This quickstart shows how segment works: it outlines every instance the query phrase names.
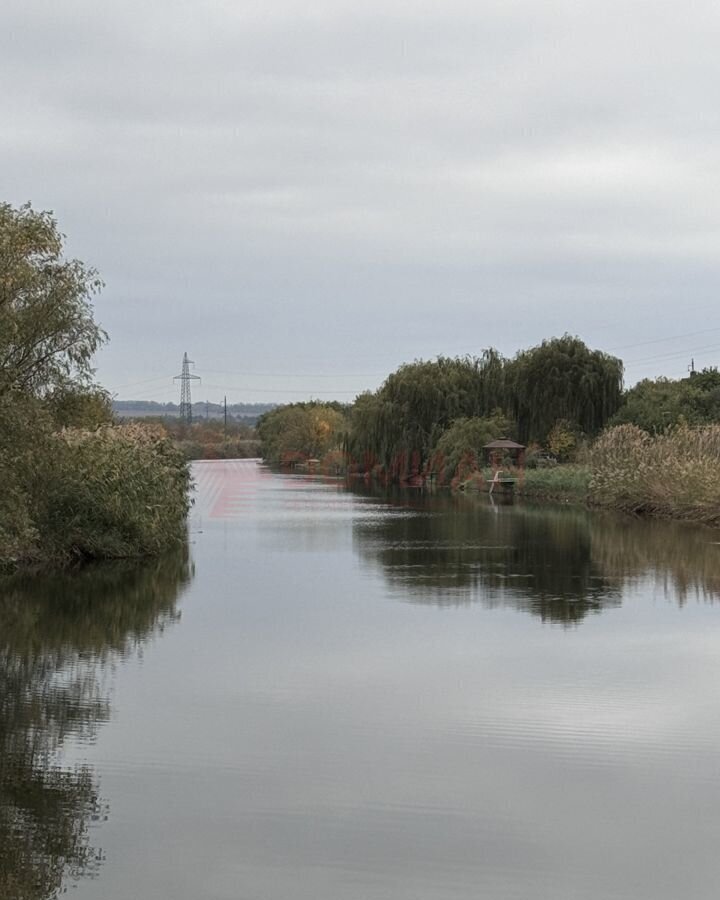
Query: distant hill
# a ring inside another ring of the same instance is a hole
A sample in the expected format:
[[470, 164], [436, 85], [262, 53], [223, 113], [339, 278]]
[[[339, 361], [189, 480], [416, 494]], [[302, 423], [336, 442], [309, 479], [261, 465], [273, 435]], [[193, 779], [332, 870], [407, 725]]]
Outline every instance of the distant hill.
[[[175, 403], [161, 403], [152, 401], [130, 400], [113, 400], [112, 404], [115, 415], [120, 418], [134, 418], [159, 417], [178, 418], [180, 410], [179, 405]], [[234, 419], [242, 420], [248, 424], [253, 424], [264, 413], [274, 408], [276, 404], [258, 403], [237, 403], [228, 405], [228, 415]], [[199, 420], [207, 418], [214, 419], [222, 418], [224, 414], [223, 404], [202, 402], [193, 403], [193, 418]]]

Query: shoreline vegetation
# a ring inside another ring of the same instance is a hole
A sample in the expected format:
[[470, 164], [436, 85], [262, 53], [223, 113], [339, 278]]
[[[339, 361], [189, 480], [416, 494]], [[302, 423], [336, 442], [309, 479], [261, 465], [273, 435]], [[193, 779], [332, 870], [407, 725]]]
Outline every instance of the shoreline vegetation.
[[152, 556], [185, 543], [190, 484], [189, 466], [164, 430], [152, 425], [115, 424], [108, 394], [93, 381], [92, 356], [108, 337], [94, 320], [91, 299], [103, 286], [98, 274], [82, 262], [64, 257], [64, 240], [51, 213], [0, 203], [0, 485], [0, 572], [26, 567], [61, 567], [84, 561]]
[[[335, 477], [361, 478], [379, 483], [466, 491], [487, 491], [496, 474], [520, 497], [547, 502], [570, 502], [637, 515], [679, 519], [720, 527], [720, 373], [712, 367], [675, 382], [660, 378], [623, 390], [623, 365], [619, 359], [587, 347], [580, 339], [566, 334], [506, 359], [490, 349], [480, 357], [445, 358], [402, 365], [375, 392], [362, 394], [351, 405], [313, 401], [279, 406], [260, 417], [257, 428], [262, 458], [270, 464]], [[485, 450], [487, 444], [506, 438], [524, 445], [522, 459]]]
[[226, 425], [222, 419], [202, 418], [187, 424], [174, 417], [152, 417], [148, 416], [142, 419], [128, 419], [135, 424], [150, 425], [163, 429], [167, 436], [187, 461], [204, 460], [241, 459], [256, 458], [260, 456], [260, 443], [256, 436], [254, 427], [246, 422], [229, 417]]

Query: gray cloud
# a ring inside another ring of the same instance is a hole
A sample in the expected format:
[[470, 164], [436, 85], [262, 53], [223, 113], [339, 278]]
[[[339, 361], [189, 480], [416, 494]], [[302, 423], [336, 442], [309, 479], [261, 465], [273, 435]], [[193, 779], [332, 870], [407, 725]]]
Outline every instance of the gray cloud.
[[[339, 388], [347, 399], [405, 359], [498, 346], [505, 354], [566, 329], [603, 348], [623, 347], [630, 381], [649, 374], [680, 375], [693, 353], [701, 366], [720, 359], [720, 335], [672, 337], [715, 327], [720, 219], [717, 43], [720, 14], [711, 2], [680, 9], [673, 3], [455, 2], [314, 3], [158, 2], [5, 2], [0, 37], [0, 174], [3, 198], [55, 210], [74, 253], [99, 267], [108, 285], [97, 310], [113, 341], [98, 357], [98, 376], [125, 397], [124, 384], [175, 372], [185, 348], [198, 361], [198, 371], [277, 373], [275, 377], [216, 374], [206, 380], [211, 398], [221, 389], [232, 399], [280, 399]], [[171, 399], [176, 389], [159, 379], [146, 393]]]

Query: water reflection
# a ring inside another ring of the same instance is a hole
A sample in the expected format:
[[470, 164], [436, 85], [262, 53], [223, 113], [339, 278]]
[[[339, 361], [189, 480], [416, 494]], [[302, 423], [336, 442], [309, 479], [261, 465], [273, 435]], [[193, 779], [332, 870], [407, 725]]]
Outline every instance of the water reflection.
[[674, 597], [681, 606], [691, 599], [713, 602], [720, 599], [720, 531], [684, 523], [661, 521], [639, 521], [625, 517], [596, 514], [589, 514], [589, 522], [593, 557], [603, 571], [625, 583], [646, 579], [652, 579], [656, 593], [669, 597]]
[[0, 583], [0, 897], [21, 900], [44, 900], [58, 895], [65, 878], [93, 874], [102, 861], [102, 853], [90, 846], [89, 827], [107, 814], [93, 772], [86, 766], [64, 767], [59, 753], [69, 737], [92, 742], [99, 726], [108, 720], [110, 707], [103, 676], [110, 662], [133, 651], [151, 636], [178, 619], [177, 598], [190, 573], [185, 553], [144, 565], [106, 565], [71, 575], [15, 579]]
[[584, 509], [525, 505], [493, 506], [483, 498], [444, 496], [428, 497], [394, 494], [394, 513], [355, 522], [354, 539], [361, 557], [380, 568], [394, 593], [411, 602], [445, 605], [479, 602], [488, 607], [510, 606], [530, 612], [545, 621], [566, 624], [578, 623], [587, 615], [620, 605], [624, 588], [641, 579], [652, 579], [655, 589], [676, 596], [681, 604], [690, 595], [712, 600], [720, 594], [720, 545], [715, 532], [676, 523], [640, 521], [588, 512]]

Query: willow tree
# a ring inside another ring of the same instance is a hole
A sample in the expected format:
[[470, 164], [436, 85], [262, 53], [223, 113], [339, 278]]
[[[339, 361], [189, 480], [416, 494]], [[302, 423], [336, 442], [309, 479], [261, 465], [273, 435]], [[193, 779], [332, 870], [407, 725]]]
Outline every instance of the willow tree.
[[486, 416], [502, 404], [504, 389], [503, 360], [493, 351], [489, 351], [481, 358], [470, 357], [454, 358], [440, 357], [432, 361], [418, 361], [403, 365], [389, 376], [377, 392], [363, 395], [357, 400], [353, 410], [348, 448], [355, 460], [369, 468], [372, 463], [379, 463], [393, 476], [399, 477], [423, 469], [442, 434], [456, 419]]
[[622, 401], [623, 364], [620, 360], [603, 352], [589, 349], [579, 338], [568, 335], [544, 341], [540, 345], [520, 353], [505, 366], [508, 407], [517, 421], [519, 439], [525, 442], [532, 440], [544, 441], [555, 423], [563, 419], [587, 434], [597, 433], [617, 411]]

